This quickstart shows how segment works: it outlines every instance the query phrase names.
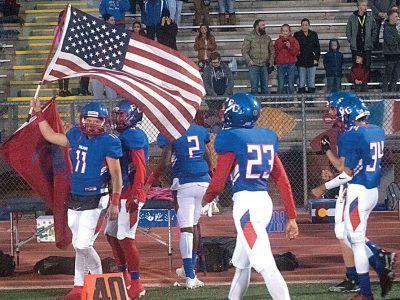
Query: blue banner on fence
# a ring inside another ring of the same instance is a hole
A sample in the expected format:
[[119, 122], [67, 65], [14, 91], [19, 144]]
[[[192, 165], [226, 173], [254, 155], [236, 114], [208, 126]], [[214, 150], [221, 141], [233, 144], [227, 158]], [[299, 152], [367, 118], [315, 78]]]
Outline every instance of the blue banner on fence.
[[273, 210], [271, 221], [267, 227], [267, 232], [271, 233], [272, 232], [283, 232], [285, 231], [286, 223], [286, 211], [282, 210]]
[[[167, 227], [168, 225], [168, 209], [141, 209], [140, 212], [139, 226], [144, 227]], [[175, 227], [177, 223], [175, 211], [172, 209], [170, 210], [171, 226]]]

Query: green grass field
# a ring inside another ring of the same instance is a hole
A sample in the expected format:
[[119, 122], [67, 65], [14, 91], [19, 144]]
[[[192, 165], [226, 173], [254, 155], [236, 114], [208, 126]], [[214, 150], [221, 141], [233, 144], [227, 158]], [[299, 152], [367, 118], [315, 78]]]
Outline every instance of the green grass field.
[[[211, 299], [226, 299], [229, 290], [229, 286], [208, 286], [203, 288], [189, 291], [179, 287], [161, 288], [151, 288], [147, 289], [145, 300], [194, 299], [200, 300]], [[339, 294], [326, 292], [330, 284], [293, 284], [289, 286], [292, 299], [311, 300], [322, 300], [327, 299], [340, 300], [349, 299], [353, 294]], [[0, 300], [28, 300], [39, 299], [62, 299], [62, 296], [68, 291], [59, 289], [57, 290], [51, 289], [49, 290], [36, 290], [32, 291], [26, 290], [4, 291], [0, 291]], [[250, 300], [270, 299], [267, 295], [266, 289], [264, 285], [252, 285], [247, 292], [245, 299]], [[396, 281], [390, 294], [384, 300], [391, 300], [400, 299], [400, 284]], [[375, 300], [381, 300], [379, 287], [374, 283]]]

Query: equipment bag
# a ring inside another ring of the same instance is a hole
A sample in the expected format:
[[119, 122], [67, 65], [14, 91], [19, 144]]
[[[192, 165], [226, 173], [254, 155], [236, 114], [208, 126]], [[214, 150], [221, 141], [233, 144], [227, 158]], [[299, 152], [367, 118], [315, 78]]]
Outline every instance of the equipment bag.
[[0, 277], [4, 277], [11, 276], [14, 274], [15, 267], [15, 263], [10, 255], [3, 253], [0, 249]]
[[[226, 271], [232, 264], [232, 258], [234, 251], [236, 243], [236, 237], [202, 237], [202, 243], [206, 258], [206, 268], [207, 272], [219, 272]], [[282, 254], [275, 254], [274, 257], [277, 266], [280, 271], [291, 271], [299, 267], [299, 263], [295, 255], [291, 252], [287, 252]]]

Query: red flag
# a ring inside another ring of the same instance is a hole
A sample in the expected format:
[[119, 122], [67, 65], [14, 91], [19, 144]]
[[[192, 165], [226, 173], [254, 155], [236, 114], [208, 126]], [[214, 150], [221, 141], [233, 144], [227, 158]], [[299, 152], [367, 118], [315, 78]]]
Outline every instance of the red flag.
[[[64, 248], [71, 243], [71, 233], [68, 227], [67, 218], [67, 211], [65, 203], [70, 191], [70, 181], [71, 165], [68, 154], [68, 149], [50, 143], [45, 140], [40, 132], [38, 124], [35, 115], [29, 121], [22, 126], [0, 147], [0, 152], [6, 160], [44, 201], [48, 208], [52, 210], [54, 215], [54, 220], [56, 240], [56, 244], [58, 248]], [[45, 105], [43, 112], [44, 117], [55, 132], [64, 133], [63, 124], [57, 111], [54, 98]]]

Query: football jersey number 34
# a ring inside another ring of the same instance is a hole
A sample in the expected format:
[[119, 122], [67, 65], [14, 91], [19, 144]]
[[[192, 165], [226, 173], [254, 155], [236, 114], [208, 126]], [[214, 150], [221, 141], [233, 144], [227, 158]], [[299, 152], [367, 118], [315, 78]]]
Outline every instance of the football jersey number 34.
[[265, 144], [261, 145], [257, 144], [247, 144], [247, 154], [255, 154], [255, 158], [247, 160], [246, 173], [246, 179], [258, 179], [262, 178], [264, 179], [268, 179], [273, 166], [274, 158], [274, 150], [273, 145], [269, 144]]

